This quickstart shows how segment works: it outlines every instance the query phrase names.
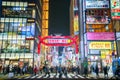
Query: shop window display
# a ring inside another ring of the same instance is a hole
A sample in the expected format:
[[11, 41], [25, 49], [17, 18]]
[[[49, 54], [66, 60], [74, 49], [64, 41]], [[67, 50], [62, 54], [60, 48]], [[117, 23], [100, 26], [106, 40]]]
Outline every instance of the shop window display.
[[9, 41], [5, 40], [7, 41], [3, 41], [3, 44], [2, 51], [0, 52], [5, 53], [30, 53], [30, 49], [29, 45], [23, 45], [28, 43], [21, 44], [24, 42], [20, 40], [21, 41], [17, 40], [19, 41], [15, 40], [7, 40]]

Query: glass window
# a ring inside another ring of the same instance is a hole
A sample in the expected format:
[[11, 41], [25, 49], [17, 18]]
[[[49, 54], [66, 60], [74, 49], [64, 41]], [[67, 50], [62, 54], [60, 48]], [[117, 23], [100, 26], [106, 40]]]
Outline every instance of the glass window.
[[2, 49], [8, 48], [7, 47], [9, 44], [7, 40], [4, 40], [3, 42]]
[[3, 40], [7, 40], [7, 33], [3, 35]]
[[18, 28], [18, 23], [12, 23], [11, 21], [10, 25], [13, 29], [13, 32], [17, 32]]
[[9, 28], [7, 27], [9, 27], [9, 23], [7, 22], [5, 23], [4, 24], [4, 31], [7, 32], [8, 32]]
[[1, 29], [0, 27], [0, 32], [1, 34], [4, 30], [5, 29]]
[[9, 32], [12, 32], [13, 30], [12, 22], [11, 24], [10, 22], [8, 26], [9, 28]]
[[16, 6], [19, 6], [19, 2], [16, 2]]
[[2, 21], [0, 24], [0, 29], [3, 29], [4, 27], [4, 23]]
[[2, 1], [2, 6], [6, 6], [6, 1]]
[[10, 6], [10, 2], [7, 2], [7, 6]]
[[9, 22], [13, 22], [13, 17], [12, 19], [11, 17]]
[[34, 41], [31, 40], [30, 43], [30, 51], [32, 52], [34, 48], [35, 47], [31, 45], [34, 45]]
[[0, 40], [0, 50], [2, 47], [2, 40]]
[[12, 32], [9, 32], [8, 35], [8, 40], [12, 39]]
[[22, 18], [19, 18], [19, 22], [22, 22]]
[[9, 18], [5, 18], [5, 22], [9, 22]]
[[15, 2], [11, 2], [11, 6], [15, 6]]
[[18, 22], [19, 19], [18, 18], [14, 18], [14, 22]]
[[4, 18], [1, 18], [1, 22], [4, 22]]
[[23, 22], [27, 22], [27, 19], [23, 19]]
[[20, 2], [20, 6], [23, 6], [23, 2]]
[[[10, 58], [12, 56], [10, 54], [6, 54], [6, 58]], [[6, 64], [9, 64], [9, 62], [6, 62]]]
[[27, 1], [26, 3], [25, 1], [23, 5], [25, 6], [23, 7], [25, 7], [29, 6], [28, 5]]

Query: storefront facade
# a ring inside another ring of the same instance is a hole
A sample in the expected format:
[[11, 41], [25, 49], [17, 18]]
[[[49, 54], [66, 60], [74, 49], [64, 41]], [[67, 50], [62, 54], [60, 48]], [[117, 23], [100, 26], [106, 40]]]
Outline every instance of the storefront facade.
[[97, 62], [100, 70], [100, 71], [103, 69], [101, 68], [107, 64], [111, 66], [112, 64], [112, 58], [113, 54], [112, 54], [114, 50], [114, 55], [116, 55], [116, 50], [115, 43], [116, 45], [115, 40], [115, 36], [113, 32], [88, 32], [87, 35], [88, 44], [87, 42], [88, 46], [88, 60], [91, 65], [95, 65]]

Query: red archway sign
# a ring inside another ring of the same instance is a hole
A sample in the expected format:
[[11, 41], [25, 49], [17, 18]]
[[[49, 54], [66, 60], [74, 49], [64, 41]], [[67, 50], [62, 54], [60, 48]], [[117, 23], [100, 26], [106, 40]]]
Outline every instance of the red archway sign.
[[48, 36], [41, 38], [43, 37], [39, 36], [38, 50], [38, 54], [40, 54], [40, 45], [43, 44], [49, 46], [69, 46], [74, 44], [76, 49], [76, 53], [78, 53], [78, 49], [79, 51], [77, 42], [78, 36], [73, 37], [69, 36]]

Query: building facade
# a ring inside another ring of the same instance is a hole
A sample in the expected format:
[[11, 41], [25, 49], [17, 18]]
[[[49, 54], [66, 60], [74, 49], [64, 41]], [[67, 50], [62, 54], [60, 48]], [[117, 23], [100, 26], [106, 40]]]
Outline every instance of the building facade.
[[[111, 65], [113, 59], [112, 55], [113, 56], [117, 55], [115, 35], [114, 26], [114, 22], [111, 17], [111, 13], [110, 6], [111, 5], [109, 0], [99, 0], [93, 1], [87, 0], [83, 0], [79, 1], [79, 6], [80, 20], [80, 36], [84, 35], [81, 38], [81, 42], [83, 41], [81, 48], [83, 51], [81, 54], [83, 54], [85, 58], [86, 56], [90, 66], [92, 65], [95, 66], [97, 63], [99, 67], [100, 72], [101, 70], [102, 72], [102, 67], [107, 64]], [[82, 49], [83, 46], [84, 49]]]
[[0, 1], [0, 36], [0, 65], [6, 66], [9, 65], [17, 65], [21, 66], [21, 67], [26, 65], [30, 66], [34, 66], [36, 63], [33, 62], [37, 60], [37, 53], [38, 35], [42, 34], [41, 33], [41, 25], [42, 19], [41, 21], [42, 4], [42, 0], [4, 0]]

